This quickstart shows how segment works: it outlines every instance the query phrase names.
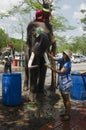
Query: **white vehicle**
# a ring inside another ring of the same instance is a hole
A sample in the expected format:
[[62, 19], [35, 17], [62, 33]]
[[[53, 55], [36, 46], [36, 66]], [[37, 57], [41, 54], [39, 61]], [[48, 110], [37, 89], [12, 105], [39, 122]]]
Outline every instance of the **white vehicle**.
[[85, 62], [86, 60], [86, 56], [82, 55], [80, 55], [81, 62]]
[[74, 63], [80, 63], [81, 61], [80, 56], [78, 55], [72, 55], [71, 61]]

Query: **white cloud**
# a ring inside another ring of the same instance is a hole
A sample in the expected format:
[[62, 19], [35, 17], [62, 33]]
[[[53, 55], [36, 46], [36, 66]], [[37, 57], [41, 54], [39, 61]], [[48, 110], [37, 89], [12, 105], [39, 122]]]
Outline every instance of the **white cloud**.
[[18, 5], [22, 0], [2, 0], [4, 1], [0, 2], [0, 9], [4, 11], [8, 10], [14, 6], [14, 5]]
[[2, 9], [0, 9], [0, 14], [5, 13], [7, 12]]
[[63, 4], [62, 10], [66, 10], [70, 9], [70, 6], [66, 4], [64, 6]]
[[68, 39], [72, 36], [74, 37], [77, 36], [82, 36], [82, 35], [84, 32], [82, 27], [80, 27], [82, 26], [78, 27], [74, 30], [69, 30], [65, 32], [59, 32], [58, 35], [63, 36], [67, 37], [65, 38]]
[[86, 3], [82, 3], [80, 6], [80, 10], [83, 9], [85, 9], [86, 11]]
[[80, 19], [84, 17], [84, 15], [80, 12], [74, 12], [73, 18], [74, 17], [76, 19]]
[[78, 29], [81, 34], [85, 33], [84, 32], [82, 27], [79, 27]]
[[81, 9], [85, 9], [86, 11], [86, 3], [82, 3], [79, 8], [80, 9], [75, 12], [74, 13], [73, 18], [80, 20], [80, 19], [84, 17], [84, 14], [80, 12]]
[[18, 19], [17, 18], [12, 16], [11, 18], [10, 16], [10, 20], [14, 21], [18, 21]]

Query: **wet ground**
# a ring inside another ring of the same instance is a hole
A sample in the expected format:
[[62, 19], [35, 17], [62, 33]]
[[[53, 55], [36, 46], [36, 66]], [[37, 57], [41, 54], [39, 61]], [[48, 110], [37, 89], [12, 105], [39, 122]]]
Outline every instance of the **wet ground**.
[[[23, 92], [22, 90], [22, 101], [20, 105], [12, 107], [13, 106], [7, 106], [2, 103], [2, 96], [0, 93], [0, 130], [86, 130], [86, 102], [79, 102], [73, 101], [71, 100], [72, 105], [71, 112], [71, 117], [70, 121], [67, 121], [63, 122], [60, 117], [59, 115], [61, 111], [65, 110], [64, 109], [61, 97], [58, 89], [56, 89], [56, 92], [51, 91], [50, 87], [50, 72], [47, 73], [47, 78], [45, 86], [45, 92], [46, 96], [44, 96], [40, 95], [40, 96], [37, 101], [38, 102], [32, 103], [31, 104], [28, 100], [28, 90], [27, 92]], [[20, 70], [16, 68], [15, 67], [16, 71], [20, 71]], [[1, 89], [1, 82], [0, 84], [0, 91]], [[23, 78], [22, 79], [23, 81]]]

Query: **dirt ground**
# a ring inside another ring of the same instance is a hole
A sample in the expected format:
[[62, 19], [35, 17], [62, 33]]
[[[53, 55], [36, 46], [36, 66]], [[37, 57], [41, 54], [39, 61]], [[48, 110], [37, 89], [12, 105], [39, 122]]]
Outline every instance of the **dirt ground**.
[[2, 97], [0, 97], [0, 130], [39, 130], [40, 127], [54, 120], [58, 117], [59, 113], [59, 109], [58, 108], [62, 106], [58, 105], [58, 101], [60, 100], [60, 96], [59, 94], [54, 92], [50, 90], [49, 91], [48, 85], [46, 91], [46, 96], [44, 96], [40, 95], [39, 99], [34, 103], [30, 103], [28, 100], [28, 92], [23, 92], [22, 95], [22, 101], [20, 105], [18, 106], [13, 106], [15, 107], [9, 106], [7, 106], [2, 103]]
[[[56, 93], [49, 89], [50, 83], [50, 72], [45, 76], [47, 76], [45, 86], [45, 96], [40, 95], [37, 101], [38, 102], [33, 103], [29, 102], [28, 99], [28, 91], [24, 92], [23, 90], [22, 93], [22, 100], [20, 105], [18, 106], [6, 106], [6, 104], [3, 104], [2, 100], [2, 96], [0, 93], [0, 130], [39, 130], [40, 127], [54, 120], [58, 117], [59, 111], [59, 107], [58, 102], [60, 99], [60, 97], [58, 93]], [[20, 71], [19, 69], [15, 68], [13, 69], [17, 69], [13, 71]], [[0, 91], [2, 91], [1, 87], [0, 87]], [[1, 84], [0, 85], [1, 86], [2, 86]]]
[[[2, 101], [2, 95], [0, 98], [0, 130], [42, 130], [41, 128], [47, 124], [51, 122], [56, 122], [57, 127], [62, 124], [59, 123], [59, 116], [60, 112], [64, 110], [62, 99], [58, 89], [56, 89], [56, 92], [52, 91], [50, 88], [50, 73], [48, 73], [47, 76], [47, 81], [45, 87], [45, 96], [40, 95], [38, 99], [37, 98], [37, 102], [33, 103], [29, 102], [28, 99], [28, 91], [24, 92], [23, 90], [22, 93], [22, 100], [20, 105], [18, 106], [6, 106]], [[85, 126], [86, 118], [86, 101], [84, 105], [84, 103], [80, 103], [72, 102], [72, 123], [74, 127], [74, 125], [76, 126], [80, 124], [75, 121], [80, 120], [77, 122], [84, 122], [81, 125], [80, 129], [75, 129], [76, 130], [86, 130], [86, 124]], [[63, 130], [64, 129], [57, 129], [53, 129], [55, 128], [49, 129], [45, 129], [45, 126], [43, 130]], [[80, 108], [78, 107], [81, 107], [81, 110], [77, 110]], [[68, 130], [70, 129], [65, 129], [64, 130]], [[83, 110], [82, 108], [83, 106], [84, 108]], [[75, 130], [73, 129], [71, 129], [71, 130]], [[52, 125], [51, 123], [50, 126]]]

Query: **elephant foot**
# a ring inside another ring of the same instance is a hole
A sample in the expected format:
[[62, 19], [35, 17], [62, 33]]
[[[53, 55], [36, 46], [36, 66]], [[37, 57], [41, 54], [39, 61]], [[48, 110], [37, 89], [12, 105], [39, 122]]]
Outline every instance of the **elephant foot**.
[[49, 88], [50, 91], [55, 92], [56, 91], [56, 87], [55, 87], [51, 85]]
[[23, 91], [25, 91], [29, 90], [29, 88], [24, 86], [23, 89]]
[[41, 97], [45, 97], [46, 95], [46, 91], [44, 90], [39, 90], [37, 93], [37, 98]]
[[29, 100], [32, 102], [36, 102], [36, 93], [29, 92]]

